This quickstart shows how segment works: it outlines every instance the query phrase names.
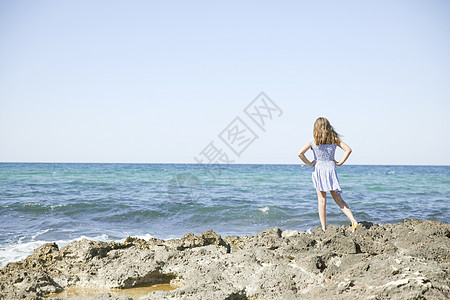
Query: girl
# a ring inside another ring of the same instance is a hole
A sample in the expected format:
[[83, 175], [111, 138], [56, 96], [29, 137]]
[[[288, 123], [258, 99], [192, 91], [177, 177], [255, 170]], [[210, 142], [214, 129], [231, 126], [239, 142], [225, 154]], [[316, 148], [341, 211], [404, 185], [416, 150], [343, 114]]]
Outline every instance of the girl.
[[[342, 198], [340, 194], [342, 193], [336, 171], [336, 166], [341, 166], [347, 159], [352, 151], [350, 147], [341, 140], [339, 135], [334, 129], [326, 118], [320, 117], [314, 122], [313, 138], [307, 142], [299, 152], [298, 155], [303, 162], [310, 167], [314, 167], [312, 175], [312, 180], [318, 196], [318, 208], [322, 229], [326, 231], [326, 192], [329, 190], [333, 198], [336, 203], [342, 210], [350, 220], [352, 224], [353, 232], [354, 232], [358, 224], [349, 208], [347, 204]], [[338, 163], [334, 158], [336, 147], [337, 145], [346, 152]], [[310, 162], [304, 154], [308, 149], [312, 149], [314, 156], [314, 161]]]

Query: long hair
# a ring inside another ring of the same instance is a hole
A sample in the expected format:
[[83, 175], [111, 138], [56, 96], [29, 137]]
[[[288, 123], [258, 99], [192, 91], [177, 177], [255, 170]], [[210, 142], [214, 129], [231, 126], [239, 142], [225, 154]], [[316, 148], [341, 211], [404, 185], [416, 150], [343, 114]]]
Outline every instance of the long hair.
[[323, 117], [318, 117], [314, 124], [313, 134], [314, 140], [316, 145], [329, 144], [333, 144], [338, 142], [338, 140], [341, 136], [341, 135], [337, 133], [333, 127], [327, 119]]

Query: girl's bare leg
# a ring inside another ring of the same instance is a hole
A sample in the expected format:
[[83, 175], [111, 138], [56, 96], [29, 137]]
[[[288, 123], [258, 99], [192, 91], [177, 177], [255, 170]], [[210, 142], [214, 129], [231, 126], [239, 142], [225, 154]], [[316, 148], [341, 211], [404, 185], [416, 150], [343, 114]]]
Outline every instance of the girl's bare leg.
[[336, 203], [341, 209], [344, 213], [350, 220], [353, 226], [357, 222], [347, 204], [342, 198], [340, 194], [334, 193], [336, 192], [331, 191], [331, 194], [333, 198]]
[[318, 206], [319, 216], [321, 224], [322, 229], [325, 231], [326, 229], [326, 192], [325, 192], [317, 190], [318, 200]]

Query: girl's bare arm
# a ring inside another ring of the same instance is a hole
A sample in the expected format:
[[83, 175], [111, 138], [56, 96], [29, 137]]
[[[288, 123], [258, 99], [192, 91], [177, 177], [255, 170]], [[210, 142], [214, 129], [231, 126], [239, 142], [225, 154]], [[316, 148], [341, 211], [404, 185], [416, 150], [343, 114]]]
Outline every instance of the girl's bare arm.
[[298, 154], [298, 155], [303, 162], [308, 166], [310, 167], [314, 166], [315, 162], [310, 162], [306, 157], [304, 154], [305, 152], [311, 148], [311, 145], [309, 141], [301, 148]]
[[337, 145], [342, 149], [345, 151], [345, 152], [341, 160], [338, 162], [335, 160], [336, 165], [339, 166], [343, 165], [349, 156], [352, 151], [352, 149], [340, 139], [338, 139]]

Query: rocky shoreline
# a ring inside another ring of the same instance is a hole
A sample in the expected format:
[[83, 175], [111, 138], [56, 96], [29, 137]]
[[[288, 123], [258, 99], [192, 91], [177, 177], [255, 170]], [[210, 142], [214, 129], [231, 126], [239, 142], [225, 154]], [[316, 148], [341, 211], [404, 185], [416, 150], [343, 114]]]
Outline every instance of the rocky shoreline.
[[[115, 288], [123, 289], [169, 282], [174, 289], [170, 291], [153, 291], [140, 299], [352, 299], [438, 299], [450, 299], [450, 225], [434, 221], [406, 220], [402, 223], [381, 225], [363, 222], [354, 234], [348, 226], [330, 226], [325, 233], [319, 227], [311, 232], [302, 232], [272, 228], [251, 236], [222, 236], [210, 230], [197, 235], [190, 233], [179, 239], [164, 240], [152, 238], [148, 240], [129, 237], [123, 243], [82, 240], [73, 242], [60, 249], [56, 243], [48, 243], [38, 248], [25, 260], [8, 264], [0, 270], [0, 299], [60, 299], [56, 297], [47, 298], [43, 296], [62, 291], [66, 288], [82, 287]], [[92, 299], [133, 299], [124, 295], [116, 296], [110, 293], [102, 293]]]

